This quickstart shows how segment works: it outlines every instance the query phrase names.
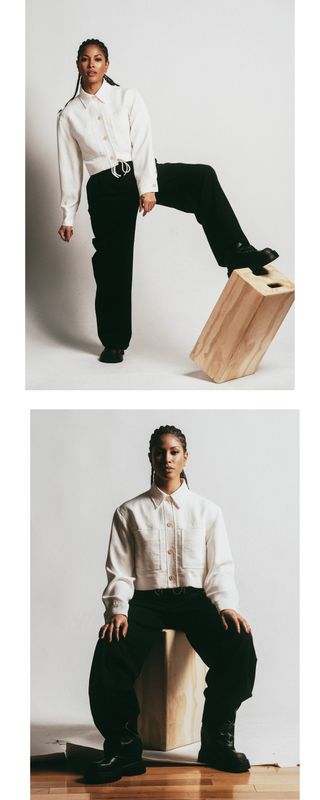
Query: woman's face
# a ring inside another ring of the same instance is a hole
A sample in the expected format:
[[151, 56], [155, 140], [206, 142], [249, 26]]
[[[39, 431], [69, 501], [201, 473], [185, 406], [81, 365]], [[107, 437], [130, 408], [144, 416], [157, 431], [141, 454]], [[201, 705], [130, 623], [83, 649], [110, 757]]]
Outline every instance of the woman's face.
[[178, 479], [185, 466], [188, 456], [187, 452], [184, 452], [181, 442], [178, 438], [171, 434], [164, 434], [159, 439], [157, 444], [153, 449], [149, 457], [156, 477], [162, 480], [171, 480]]
[[104, 75], [108, 69], [109, 63], [106, 59], [104, 53], [95, 45], [88, 45], [81, 52], [77, 65], [81, 78], [82, 86], [85, 91], [93, 92], [98, 91], [102, 83]]

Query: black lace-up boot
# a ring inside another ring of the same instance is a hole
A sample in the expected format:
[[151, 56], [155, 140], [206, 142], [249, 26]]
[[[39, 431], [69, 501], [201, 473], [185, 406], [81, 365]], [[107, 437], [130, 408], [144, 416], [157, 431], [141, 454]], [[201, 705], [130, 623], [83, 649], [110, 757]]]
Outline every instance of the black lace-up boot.
[[234, 733], [236, 712], [232, 711], [225, 715], [224, 720], [218, 725], [210, 731], [203, 724], [201, 731], [201, 747], [198, 756], [198, 761], [216, 769], [228, 772], [244, 772], [250, 769], [250, 764], [245, 754], [237, 752], [234, 748]]
[[239, 242], [232, 248], [225, 253], [222, 259], [222, 265], [228, 268], [228, 277], [230, 277], [234, 269], [245, 268], [251, 268], [252, 272], [257, 275], [263, 275], [268, 274], [268, 270], [266, 269], [266, 265], [278, 258], [278, 253], [270, 248], [265, 248], [259, 251], [248, 243], [243, 243]]
[[137, 734], [126, 729], [123, 734], [116, 737], [110, 737], [104, 744], [104, 758], [89, 765], [84, 776], [85, 783], [92, 784], [100, 784], [113, 782], [118, 780], [124, 775], [134, 775], [146, 773], [146, 768], [142, 760], [142, 753], [143, 747], [141, 739]]

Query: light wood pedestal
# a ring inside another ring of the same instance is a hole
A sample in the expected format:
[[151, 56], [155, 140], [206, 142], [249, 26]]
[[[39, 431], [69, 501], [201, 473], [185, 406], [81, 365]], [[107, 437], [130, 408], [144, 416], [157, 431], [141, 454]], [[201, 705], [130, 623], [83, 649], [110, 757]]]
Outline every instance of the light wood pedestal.
[[183, 632], [165, 629], [147, 657], [141, 673], [135, 684], [135, 688], [141, 711], [139, 719], [139, 732], [146, 749], [169, 750], [199, 741], [204, 698], [203, 693], [207, 668], [193, 649]]
[[294, 285], [282, 273], [271, 267], [267, 267], [268, 275], [255, 276], [249, 268], [234, 270], [219, 298], [190, 355], [192, 359], [214, 382], [219, 383], [249, 375], [255, 372], [263, 356], [285, 317], [294, 299]]

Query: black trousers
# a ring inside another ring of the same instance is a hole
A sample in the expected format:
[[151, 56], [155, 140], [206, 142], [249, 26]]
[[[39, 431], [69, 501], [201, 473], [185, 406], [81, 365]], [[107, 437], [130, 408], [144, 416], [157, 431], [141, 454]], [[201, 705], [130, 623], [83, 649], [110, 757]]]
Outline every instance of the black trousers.
[[94, 653], [89, 682], [89, 698], [94, 724], [106, 739], [121, 733], [126, 725], [132, 730], [137, 731], [137, 721], [140, 710], [134, 688], [134, 682], [141, 670], [146, 657], [163, 627], [184, 631], [189, 641], [209, 669], [206, 676], [205, 702], [202, 723], [207, 733], [213, 732], [228, 711], [237, 709], [243, 701], [251, 696], [255, 678], [256, 658], [252, 636], [242, 631], [239, 635], [231, 622], [227, 631], [223, 627], [219, 614], [202, 589], [188, 587], [184, 589], [175, 589], [136, 591], [129, 605], [127, 637], [109, 642], [106, 638], [98, 640]]
[[[116, 179], [110, 169], [91, 176], [87, 184], [88, 205], [94, 237], [93, 242], [96, 251], [93, 257], [93, 267], [96, 284], [96, 313], [99, 338], [104, 346], [127, 348], [131, 338], [131, 295], [134, 240], [139, 197], [131, 161], [131, 171]], [[216, 173], [212, 167], [202, 164], [156, 163], [159, 190], [156, 194], [158, 204], [195, 214], [197, 221], [202, 225], [212, 251], [218, 263], [223, 266], [223, 253], [236, 242], [248, 242], [228, 201], [219, 183]], [[117, 170], [121, 175], [120, 166]]]

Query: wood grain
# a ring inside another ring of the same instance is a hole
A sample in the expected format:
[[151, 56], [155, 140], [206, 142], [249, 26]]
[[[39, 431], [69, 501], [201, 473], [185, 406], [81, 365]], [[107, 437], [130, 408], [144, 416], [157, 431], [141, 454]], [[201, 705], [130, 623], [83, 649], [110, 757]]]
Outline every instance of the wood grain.
[[163, 630], [158, 641], [153, 647], [135, 684], [136, 691], [141, 711], [139, 722], [139, 731], [146, 749], [169, 750], [195, 742], [200, 741], [200, 731], [204, 700], [205, 676], [207, 668], [193, 649], [182, 631]]
[[220, 296], [190, 355], [193, 361], [216, 383], [220, 383], [249, 375], [254, 373], [294, 300], [294, 284], [276, 269], [269, 267], [267, 276], [255, 276], [250, 269], [235, 270]]
[[206, 798], [213, 800], [226, 800], [230, 798], [241, 800], [299, 800], [299, 768], [255, 767], [251, 768], [250, 772], [239, 775], [220, 772], [207, 767], [172, 767], [167, 764], [163, 766], [148, 766], [144, 775], [123, 778], [115, 783], [93, 786], [81, 784], [81, 773], [72, 770], [67, 761], [65, 771], [60, 768], [44, 770], [33, 770], [31, 777], [31, 796], [36, 800], [99, 800], [103, 798], [127, 800], [141, 800], [141, 798], [159, 798], [159, 800], [200, 800]]

